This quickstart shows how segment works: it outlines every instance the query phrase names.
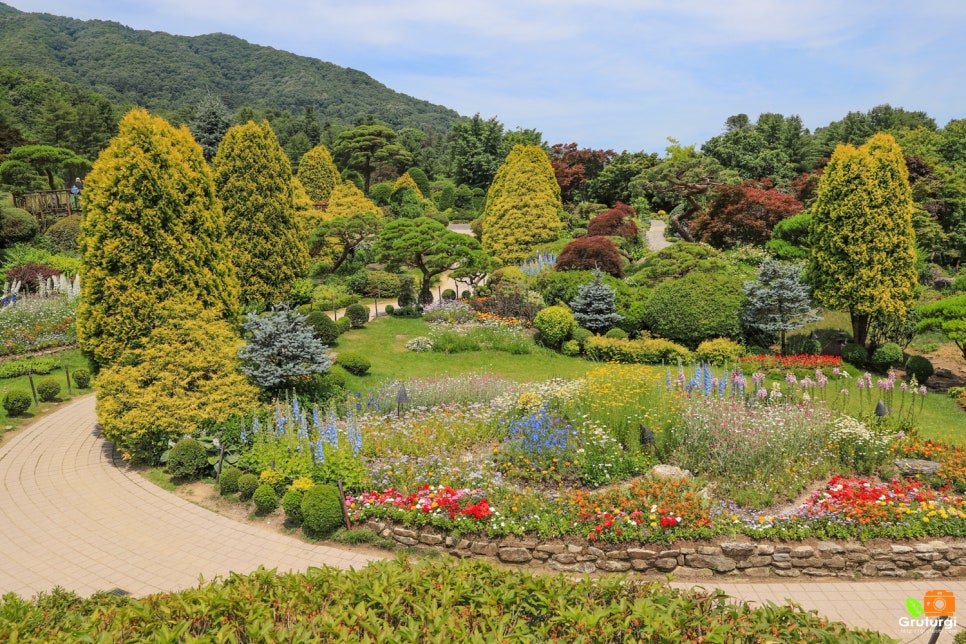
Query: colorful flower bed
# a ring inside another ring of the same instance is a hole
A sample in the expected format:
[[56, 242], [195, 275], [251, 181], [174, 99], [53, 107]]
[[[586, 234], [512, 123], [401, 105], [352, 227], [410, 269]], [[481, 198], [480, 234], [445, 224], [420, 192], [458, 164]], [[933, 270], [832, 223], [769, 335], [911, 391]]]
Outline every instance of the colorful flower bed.
[[778, 369], [812, 369], [838, 367], [842, 365], [842, 356], [835, 356], [808, 354], [798, 355], [764, 355], [744, 356], [739, 359], [743, 368], [755, 371]]

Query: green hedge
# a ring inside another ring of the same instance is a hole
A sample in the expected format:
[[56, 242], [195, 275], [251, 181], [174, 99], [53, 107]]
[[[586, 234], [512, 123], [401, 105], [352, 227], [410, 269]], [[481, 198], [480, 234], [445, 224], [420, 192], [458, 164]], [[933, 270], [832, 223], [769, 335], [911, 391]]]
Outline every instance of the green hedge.
[[660, 338], [631, 340], [592, 336], [585, 341], [584, 350], [587, 357], [593, 360], [605, 362], [611, 362], [651, 364], [676, 364], [677, 362], [688, 363], [692, 361], [693, 355], [688, 349], [678, 344]]
[[226, 579], [172, 593], [162, 593], [141, 599], [100, 592], [86, 599], [59, 588], [28, 601], [10, 593], [0, 598], [0, 640], [21, 642], [132, 641], [253, 642], [257, 641], [322, 642], [538, 642], [557, 641], [580, 642], [804, 642], [871, 643], [891, 641], [876, 633], [851, 629], [794, 606], [752, 608], [748, 604], [726, 601], [724, 593], [669, 588], [664, 582], [618, 577], [572, 580], [560, 575], [536, 575], [528, 571], [510, 570], [479, 561], [456, 561], [449, 557], [412, 562], [405, 558], [375, 562], [358, 570], [311, 568], [304, 574], [284, 573], [261, 569], [246, 575], [231, 573]]
[[60, 366], [54, 359], [48, 358], [27, 358], [24, 359], [0, 362], [0, 379], [5, 379], [19, 377], [31, 373], [35, 375], [47, 375]]

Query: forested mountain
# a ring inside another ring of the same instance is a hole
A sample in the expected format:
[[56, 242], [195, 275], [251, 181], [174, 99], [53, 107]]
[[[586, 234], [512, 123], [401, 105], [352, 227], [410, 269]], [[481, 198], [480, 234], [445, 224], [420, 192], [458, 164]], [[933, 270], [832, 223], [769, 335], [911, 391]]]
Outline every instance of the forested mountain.
[[455, 111], [392, 91], [363, 72], [247, 42], [234, 36], [217, 34], [189, 37], [132, 29], [114, 22], [94, 20], [85, 21], [39, 13], [25, 13], [0, 2], [0, 66], [42, 73], [102, 95], [114, 103], [143, 106], [154, 112], [171, 113], [197, 103], [210, 91], [234, 111], [246, 105], [260, 111], [270, 109], [285, 110], [297, 115], [309, 108], [322, 123], [349, 124], [362, 115], [371, 115], [397, 129], [408, 127], [445, 133], [459, 116]]

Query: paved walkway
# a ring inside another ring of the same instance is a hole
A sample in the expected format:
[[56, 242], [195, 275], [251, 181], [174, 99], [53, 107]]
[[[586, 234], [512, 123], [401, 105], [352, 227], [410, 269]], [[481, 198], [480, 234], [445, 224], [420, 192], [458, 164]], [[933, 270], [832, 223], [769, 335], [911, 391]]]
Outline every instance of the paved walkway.
[[651, 219], [650, 226], [646, 234], [646, 239], [648, 247], [653, 251], [658, 251], [670, 246], [672, 242], [668, 241], [664, 236], [667, 225], [663, 220], [659, 220]]
[[[248, 573], [260, 565], [285, 571], [325, 565], [343, 568], [366, 566], [370, 557], [304, 541], [237, 522], [180, 499], [114, 461], [110, 445], [100, 438], [95, 427], [94, 396], [84, 396], [18, 431], [0, 447], [0, 594], [11, 592], [27, 597], [58, 585], [83, 595], [118, 588], [137, 596], [197, 586], [200, 574], [207, 580], [232, 572]], [[789, 599], [810, 610], [857, 627], [872, 628], [905, 641], [927, 642], [921, 628], [904, 630], [899, 621], [906, 612], [905, 597], [921, 598], [931, 589], [951, 590], [960, 600], [960, 624], [966, 625], [966, 581], [919, 581], [876, 580], [851, 582], [795, 580], [721, 583], [710, 580], [673, 582], [674, 587], [718, 587], [739, 600], [782, 604]], [[939, 642], [950, 642], [959, 628], [945, 633]]]
[[110, 444], [100, 438], [95, 428], [94, 395], [84, 396], [19, 431], [0, 448], [0, 593], [13, 592], [26, 597], [58, 585], [86, 596], [98, 590], [122, 589], [136, 596], [197, 586], [201, 574], [206, 580], [233, 572], [251, 572], [260, 564], [283, 571], [304, 570], [309, 566], [364, 567], [370, 559], [355, 553], [304, 542], [293, 537], [242, 524], [185, 501], [146, 480], [123, 465], [115, 466]]

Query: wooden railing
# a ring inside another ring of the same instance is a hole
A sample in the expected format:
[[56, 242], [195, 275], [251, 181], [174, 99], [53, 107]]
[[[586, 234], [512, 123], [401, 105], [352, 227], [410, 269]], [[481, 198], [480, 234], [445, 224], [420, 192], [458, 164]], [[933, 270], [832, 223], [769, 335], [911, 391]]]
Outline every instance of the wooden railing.
[[72, 194], [69, 189], [23, 193], [12, 193], [14, 206], [26, 210], [36, 216], [43, 230], [61, 218], [81, 213], [80, 195]]

